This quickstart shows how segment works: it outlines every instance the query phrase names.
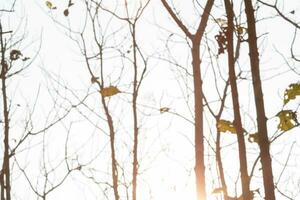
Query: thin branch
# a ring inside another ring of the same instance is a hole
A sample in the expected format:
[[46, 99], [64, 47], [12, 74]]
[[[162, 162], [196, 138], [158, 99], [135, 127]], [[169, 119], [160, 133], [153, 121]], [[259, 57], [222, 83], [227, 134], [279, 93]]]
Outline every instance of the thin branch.
[[257, 1], [264, 5], [272, 8], [277, 12], [279, 16], [281, 16], [284, 20], [288, 22], [294, 26], [298, 29], [300, 29], [300, 27], [299, 23], [297, 23], [293, 21], [286, 16], [278, 9], [276, 5], [272, 5], [263, 1], [259, 0]]
[[168, 12], [173, 19], [176, 23], [178, 25], [188, 38], [192, 40], [193, 38], [192, 32], [191, 34], [187, 28], [177, 16], [173, 11], [172, 9], [166, 1], [167, 0], [161, 0], [161, 1]]

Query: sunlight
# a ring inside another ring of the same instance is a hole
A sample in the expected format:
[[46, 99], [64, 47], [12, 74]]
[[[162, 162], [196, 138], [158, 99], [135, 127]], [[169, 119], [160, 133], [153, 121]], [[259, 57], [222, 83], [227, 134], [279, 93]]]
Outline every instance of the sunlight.
[[196, 195], [194, 182], [193, 178], [187, 176], [186, 171], [182, 170], [181, 168], [172, 166], [172, 163], [164, 161], [159, 162], [163, 166], [158, 166], [149, 173], [147, 177], [147, 184], [151, 185], [151, 188], [145, 188], [141, 191], [141, 195], [143, 195], [151, 190], [151, 194], [153, 195], [153, 199], [158, 200], [162, 199], [181, 200], [185, 199], [192, 200], [196, 200]]
[[167, 189], [161, 188], [156, 192], [158, 192], [156, 196], [155, 195], [155, 199], [167, 199], [178, 200], [187, 199], [192, 200], [196, 200], [195, 195], [193, 192], [186, 191], [181, 189], [182, 190], [178, 189], [174, 186], [173, 188], [169, 188], [169, 190]]
[[[197, 200], [196, 195], [196, 194], [194, 191], [194, 190], [186, 188], [184, 189], [177, 189], [174, 187], [175, 188], [171, 188], [168, 190], [164, 190], [164, 188], [160, 188], [160, 189], [157, 194], [154, 199], [165, 199], [178, 200], [182, 200], [186, 199], [191, 200]], [[207, 195], [207, 200], [212, 200], [216, 199], [216, 195], [211, 195], [209, 192]], [[193, 187], [195, 186], [190, 186]]]

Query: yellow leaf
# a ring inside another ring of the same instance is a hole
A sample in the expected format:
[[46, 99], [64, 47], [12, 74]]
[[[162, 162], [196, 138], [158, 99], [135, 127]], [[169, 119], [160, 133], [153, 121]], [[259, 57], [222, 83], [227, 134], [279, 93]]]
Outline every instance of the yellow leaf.
[[220, 132], [226, 132], [226, 131], [230, 132], [234, 134], [236, 134], [236, 130], [232, 122], [225, 120], [219, 120], [217, 123], [217, 127]]
[[240, 26], [236, 26], [236, 31], [238, 35], [242, 35], [246, 33], [247, 33], [247, 28]]
[[284, 97], [284, 105], [287, 104], [290, 100], [295, 99], [299, 94], [300, 96], [300, 83], [293, 83], [295, 84], [290, 84], [288, 88], [285, 90]]
[[221, 18], [217, 18], [216, 20], [217, 24], [221, 27], [226, 27], [227, 25], [227, 20]]
[[53, 5], [50, 1], [46, 1], [46, 6], [50, 9], [52, 9]]
[[50, 9], [56, 9], [55, 5], [54, 7], [53, 5], [50, 1], [46, 1], [46, 6]]
[[99, 92], [101, 93], [103, 97], [109, 97], [117, 94], [121, 92], [117, 87], [113, 86], [109, 86], [109, 87], [104, 88]]
[[296, 113], [291, 110], [282, 110], [275, 116], [279, 117], [280, 121], [277, 127], [281, 130], [283, 131], [287, 131], [291, 129], [296, 125], [298, 125], [297, 117]]
[[212, 193], [213, 194], [219, 194], [223, 192], [225, 190], [221, 187], [219, 188], [215, 188]]
[[233, 197], [227, 196], [227, 199], [230, 200], [244, 200], [243, 196], [237, 197]]
[[169, 111], [171, 109], [167, 107], [163, 107], [161, 108], [160, 109], [160, 113], [164, 113]]
[[259, 134], [257, 133], [253, 133], [255, 134], [249, 134], [248, 141], [252, 143], [255, 143], [253, 142], [258, 143], [259, 141]]

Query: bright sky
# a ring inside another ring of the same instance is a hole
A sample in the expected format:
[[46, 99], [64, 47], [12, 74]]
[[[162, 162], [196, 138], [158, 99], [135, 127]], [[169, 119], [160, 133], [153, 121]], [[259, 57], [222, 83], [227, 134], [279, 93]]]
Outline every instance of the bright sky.
[[[14, 28], [22, 21], [22, 25], [19, 31], [26, 30], [26, 40], [20, 47], [25, 54], [31, 57], [38, 51], [40, 52], [31, 67], [15, 82], [11, 82], [11, 91], [15, 104], [21, 102], [21, 108], [15, 110], [20, 117], [14, 120], [16, 124], [15, 132], [21, 132], [27, 115], [26, 102], [31, 108], [40, 87], [40, 96], [37, 102], [36, 113], [33, 117], [35, 124], [33, 129], [38, 129], [65, 112], [58, 106], [67, 107], [71, 104], [65, 99], [70, 99], [72, 103], [78, 102], [77, 95], [80, 99], [87, 93], [94, 93], [85, 101], [97, 114], [92, 113], [83, 106], [77, 111], [71, 113], [64, 123], [60, 123], [46, 133], [30, 139], [22, 148], [24, 152], [20, 153], [20, 164], [26, 167], [27, 173], [34, 181], [34, 185], [41, 190], [43, 182], [41, 161], [33, 158], [40, 158], [42, 154], [42, 142], [44, 136], [47, 146], [45, 163], [54, 167], [64, 159], [65, 140], [69, 137], [68, 145], [71, 165], [76, 166], [78, 160], [82, 165], [96, 158], [81, 171], [88, 176], [93, 174], [100, 183], [110, 182], [110, 177], [106, 173], [109, 169], [109, 152], [108, 137], [100, 130], [95, 128], [94, 124], [106, 131], [105, 121], [100, 118], [103, 114], [96, 88], [90, 84], [90, 78], [77, 44], [68, 37], [68, 31], [60, 26], [60, 23], [77, 31], [81, 29], [85, 22], [85, 14], [81, 0], [75, 0], [68, 18], [62, 15], [68, 0], [51, 0], [58, 9], [50, 11], [42, 0], [17, 0], [15, 17], [8, 22], [4, 16], [1, 22]], [[173, 59], [191, 72], [188, 48], [181, 32], [167, 14], [158, 0], [153, 0], [147, 8], [137, 27], [138, 41], [146, 55], [151, 56], [149, 63], [149, 72], [142, 86], [140, 112], [147, 115], [141, 118], [140, 168], [143, 173], [139, 180], [139, 196], [141, 200], [160, 200], [164, 199], [181, 200], [186, 199], [195, 200], [194, 184], [193, 137], [193, 126], [185, 120], [169, 113], [160, 114], [158, 110], [162, 107], [169, 107], [171, 111], [184, 116], [189, 120], [193, 119], [188, 106], [192, 106], [191, 87], [192, 79], [177, 68], [158, 58]], [[276, 18], [258, 22], [259, 42], [262, 56], [261, 63], [266, 111], [269, 118], [270, 136], [276, 131], [278, 120], [274, 117], [281, 109], [284, 89], [290, 84], [299, 80], [299, 76], [290, 71], [284, 60], [276, 50], [288, 55], [294, 29], [282, 20]], [[117, 130], [117, 144], [121, 166], [126, 170], [131, 170], [130, 143], [132, 139], [130, 127], [132, 123], [127, 117], [130, 94], [130, 69], [127, 62], [120, 83], [117, 79], [122, 66], [119, 58], [110, 59], [118, 53], [113, 50], [108, 52], [106, 64], [108, 73], [112, 74], [106, 84], [117, 84], [124, 93], [116, 95], [110, 102], [111, 108], [115, 108], [114, 113]], [[291, 195], [300, 195], [300, 191], [295, 189], [291, 182], [300, 178], [299, 171], [292, 181], [288, 181], [299, 166], [299, 156], [296, 152], [300, 147], [298, 130], [291, 130], [288, 137], [284, 137], [274, 144], [272, 151], [275, 155], [274, 164], [274, 175], [278, 178], [292, 143], [295, 142], [291, 164], [282, 178], [283, 188]], [[106, 188], [105, 184], [94, 184], [79, 172], [74, 172], [59, 188], [49, 195], [49, 200], [71, 199], [78, 200], [105, 199], [102, 191]], [[238, 176], [238, 167], [236, 137], [225, 133], [222, 140], [223, 146], [224, 166], [231, 195], [235, 192], [234, 184]], [[245, 128], [252, 132], [256, 131], [253, 124], [255, 113], [250, 80], [240, 81], [240, 98]], [[203, 46], [204, 55], [203, 60], [204, 90], [210, 102], [216, 100], [216, 94], [211, 64], [207, 54], [207, 49]], [[214, 154], [208, 144], [206, 148], [208, 162], [207, 169], [207, 189], [210, 200], [218, 199], [209, 192], [218, 187]], [[174, 1], [178, 12], [191, 31], [198, 22], [199, 16], [196, 12], [191, 12], [193, 6], [183, 1]], [[33, 199], [33, 194], [21, 173], [15, 165], [15, 199]], [[114, 18], [107, 28], [108, 34], [121, 28], [122, 38], [118, 35], [108, 40], [108, 45], [114, 45], [128, 35], [128, 26]], [[287, 1], [281, 8], [291, 19], [300, 20], [300, 3], [296, 1]], [[244, 71], [242, 75], [249, 77], [249, 67], [247, 59], [247, 49], [245, 45], [241, 48], [239, 67]], [[214, 129], [214, 122], [207, 111], [205, 129], [207, 133], [207, 138], [211, 143], [215, 140]], [[218, 30], [212, 19], [209, 23], [208, 35], [212, 38], [208, 41], [213, 46], [211, 50], [216, 51], [216, 43], [213, 39]], [[62, 163], [50, 177], [53, 182], [58, 182], [66, 171]], [[248, 144], [250, 164], [255, 159], [258, 152], [256, 144]], [[228, 106], [224, 114], [224, 119], [233, 120], [230, 97], [227, 102]], [[258, 17], [272, 16], [275, 12], [261, 7]], [[218, 18], [223, 17], [221, 8], [214, 7], [213, 17]], [[129, 4], [132, 14], [139, 4], [137, 0], [130, 0]], [[168, 43], [172, 56], [166, 51], [166, 41], [172, 32], [174, 34]], [[256, 177], [253, 182], [253, 189], [261, 185], [261, 180]], [[104, 24], [110, 20], [108, 13], [104, 13], [101, 19]], [[130, 48], [130, 44], [126, 42], [117, 47], [124, 50]], [[106, 5], [110, 9], [114, 9], [117, 1], [111, 1]], [[225, 62], [225, 55], [221, 55], [219, 61], [221, 65]], [[288, 14], [293, 9], [297, 10], [296, 15]], [[91, 42], [93, 37], [87, 37], [87, 41]], [[48, 122], [43, 120], [45, 116], [49, 117]], [[217, 82], [223, 85], [219, 76]], [[120, 5], [116, 10], [122, 12]], [[221, 68], [222, 72], [226, 72], [226, 68]], [[215, 5], [222, 5], [218, 0]], [[216, 109], [219, 104], [212, 104]], [[121, 194], [126, 193], [122, 187]], [[257, 170], [258, 178], [261, 173]], [[72, 90], [65, 89], [65, 85]], [[54, 109], [61, 109], [57, 113]], [[41, 41], [41, 50], [38, 49]], [[111, 190], [107, 194], [112, 195]], [[290, 107], [295, 108], [297, 104]]]

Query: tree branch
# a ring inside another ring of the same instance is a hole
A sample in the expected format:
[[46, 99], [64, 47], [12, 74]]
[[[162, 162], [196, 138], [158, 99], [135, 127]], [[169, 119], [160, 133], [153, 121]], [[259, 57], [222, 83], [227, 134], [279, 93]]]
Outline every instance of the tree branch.
[[214, 0], [208, 0], [205, 6], [203, 13], [202, 18], [197, 29], [197, 31], [195, 35], [195, 38], [199, 41], [201, 41], [201, 39], [205, 30], [210, 13], [214, 2]]
[[161, 0], [161, 1], [163, 5], [166, 9], [170, 15], [176, 23], [178, 25], [188, 38], [192, 40], [194, 36], [193, 36], [192, 32], [191, 34], [187, 28], [177, 16], [173, 11], [172, 9], [166, 1], [167, 0]]

